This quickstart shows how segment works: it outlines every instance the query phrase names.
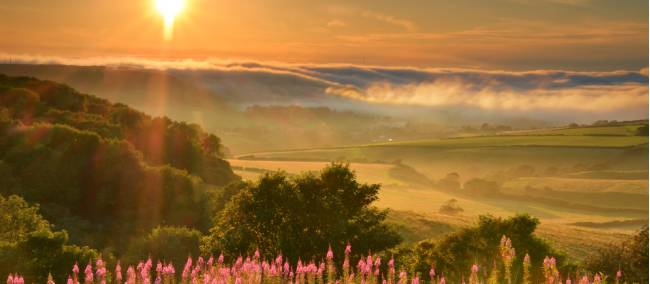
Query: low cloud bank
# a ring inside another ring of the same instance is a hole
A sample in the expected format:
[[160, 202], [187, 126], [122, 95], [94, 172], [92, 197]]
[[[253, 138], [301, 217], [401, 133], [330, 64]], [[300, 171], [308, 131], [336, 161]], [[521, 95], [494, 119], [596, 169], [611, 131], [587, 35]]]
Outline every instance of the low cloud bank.
[[119, 68], [137, 68], [165, 70], [180, 78], [189, 78], [234, 100], [250, 104], [261, 101], [272, 103], [309, 103], [309, 99], [326, 105], [328, 100], [341, 104], [341, 99], [384, 106], [413, 106], [438, 109], [451, 108], [495, 112], [507, 112], [522, 114], [548, 115], [565, 112], [566, 116], [585, 114], [601, 117], [621, 115], [625, 117], [648, 117], [648, 69], [630, 71], [584, 72], [557, 70], [514, 71], [369, 66], [340, 64], [291, 64], [276, 62], [217, 60], [212, 59], [200, 60], [161, 61], [135, 58], [102, 58], [70, 59], [50, 57], [0, 56], [0, 62], [35, 64], [56, 64], [90, 66], [98, 65]]

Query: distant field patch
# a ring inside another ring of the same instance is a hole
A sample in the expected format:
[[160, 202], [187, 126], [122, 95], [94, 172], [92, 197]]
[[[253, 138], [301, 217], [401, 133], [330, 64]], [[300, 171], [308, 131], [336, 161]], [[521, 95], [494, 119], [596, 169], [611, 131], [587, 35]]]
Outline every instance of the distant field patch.
[[644, 125], [640, 124], [636, 124], [634, 125], [608, 126], [592, 127], [587, 127], [567, 128], [569, 127], [546, 129], [523, 130], [517, 131], [511, 131], [503, 132], [502, 135], [555, 135], [578, 136], [632, 136], [636, 135], [638, 128]]
[[533, 146], [556, 147], [592, 147], [615, 148], [630, 147], [648, 143], [648, 137], [644, 136], [542, 136], [532, 135], [518, 136], [503, 135], [501, 136], [484, 136], [455, 138], [392, 142], [388, 143], [370, 144], [364, 146], [369, 147], [399, 147], [464, 148], [491, 147]]
[[[282, 170], [292, 174], [299, 174], [306, 171], [317, 172], [321, 170], [331, 163], [329, 162], [307, 161], [285, 161], [263, 160], [248, 160], [232, 159], [228, 160], [237, 173], [245, 179], [254, 180], [266, 171], [273, 171]], [[404, 183], [396, 179], [392, 178], [389, 172], [394, 165], [389, 164], [371, 163], [351, 163], [350, 166], [356, 173], [359, 181], [367, 183], [379, 183], [385, 185], [398, 185]]]
[[632, 180], [610, 179], [586, 179], [572, 178], [550, 177], [525, 177], [506, 182], [503, 186], [510, 193], [515, 193], [524, 194], [526, 188], [530, 187], [539, 188], [550, 188], [557, 191], [569, 191], [574, 192], [597, 193], [608, 192], [627, 193], [648, 195], [648, 180]]

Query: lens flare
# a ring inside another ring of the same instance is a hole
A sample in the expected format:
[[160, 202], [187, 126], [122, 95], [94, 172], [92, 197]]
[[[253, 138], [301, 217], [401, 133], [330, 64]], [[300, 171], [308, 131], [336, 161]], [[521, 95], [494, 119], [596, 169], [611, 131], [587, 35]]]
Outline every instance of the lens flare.
[[155, 2], [156, 8], [163, 17], [164, 21], [164, 38], [169, 41], [172, 38], [174, 21], [176, 17], [184, 8], [185, 4], [185, 0], [156, 0]]

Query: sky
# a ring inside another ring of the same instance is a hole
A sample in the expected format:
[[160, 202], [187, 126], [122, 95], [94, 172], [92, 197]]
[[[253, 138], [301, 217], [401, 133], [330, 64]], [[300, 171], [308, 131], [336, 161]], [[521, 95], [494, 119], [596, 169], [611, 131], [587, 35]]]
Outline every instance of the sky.
[[0, 0], [0, 53], [25, 56], [55, 56], [73, 58], [96, 57], [124, 57], [168, 60], [183, 59], [216, 59], [265, 61], [312, 64], [348, 64], [382, 66], [407, 66], [427, 68], [462, 68], [517, 71], [548, 69], [582, 71], [642, 70], [648, 66], [648, 0], [490, 0], [403, 0], [399, 1], [377, 0], [186, 0], [185, 9], [176, 17], [171, 40], [163, 37], [163, 20], [152, 0]]

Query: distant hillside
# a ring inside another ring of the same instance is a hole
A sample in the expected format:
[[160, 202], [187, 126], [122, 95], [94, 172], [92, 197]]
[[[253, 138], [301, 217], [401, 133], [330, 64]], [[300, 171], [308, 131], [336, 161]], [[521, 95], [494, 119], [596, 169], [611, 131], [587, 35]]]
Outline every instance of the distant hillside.
[[[122, 103], [156, 116], [165, 116], [175, 119], [199, 124], [208, 131], [218, 133], [230, 150], [237, 153], [275, 149], [334, 146], [332, 145], [369, 143], [378, 137], [396, 131], [391, 127], [396, 123], [384, 116], [368, 114], [364, 112], [336, 110], [329, 104], [315, 103], [341, 99], [316, 94], [314, 89], [297, 86], [290, 90], [260, 87], [259, 82], [232, 74], [194, 70], [162, 70], [120, 66], [78, 66], [38, 64], [0, 64], [0, 72], [12, 76], [30, 76], [64, 83], [84, 93], [89, 93], [110, 101]], [[272, 87], [275, 82], [264, 82]], [[278, 93], [284, 96], [271, 95]], [[232, 90], [240, 92], [235, 94]]]
[[160, 224], [174, 224], [206, 230], [211, 224], [205, 184], [224, 185], [239, 179], [222, 156], [223, 149], [219, 137], [202, 131], [199, 126], [162, 118], [154, 118], [121, 104], [115, 104], [93, 96], [82, 94], [67, 86], [52, 82], [26, 77], [10, 77], [0, 74], [0, 194], [19, 194], [30, 202], [40, 203], [43, 213], [52, 223], [69, 231], [73, 240], [83, 244], [99, 245], [110, 239], [118, 243], [134, 233], [144, 232]]
[[[114, 102], [124, 103], [157, 116], [162, 115], [184, 116], [190, 112], [221, 111], [228, 109], [227, 104], [213, 92], [201, 87], [190, 80], [176, 76], [168, 72], [160, 70], [123, 67], [97, 66], [38, 65], [22, 64], [0, 64], [0, 74], [5, 74], [11, 76], [27, 76], [59, 82], [71, 86], [84, 93], [89, 93]], [[180, 118], [186, 120], [189, 116]]]

